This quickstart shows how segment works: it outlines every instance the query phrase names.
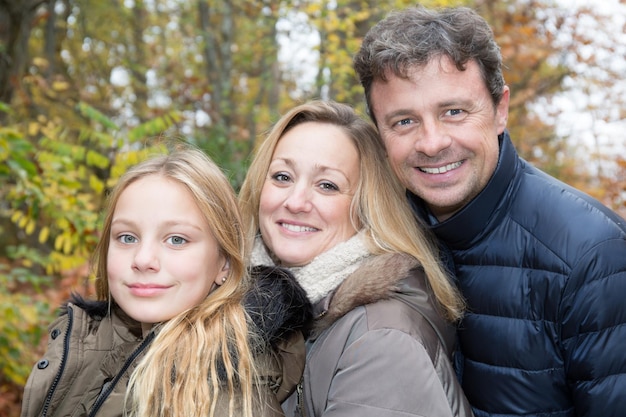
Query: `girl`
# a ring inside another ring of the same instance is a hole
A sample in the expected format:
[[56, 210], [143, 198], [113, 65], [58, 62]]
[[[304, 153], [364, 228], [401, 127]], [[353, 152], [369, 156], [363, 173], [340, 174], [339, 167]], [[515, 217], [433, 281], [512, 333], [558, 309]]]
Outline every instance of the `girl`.
[[76, 296], [64, 307], [64, 314], [51, 325], [49, 346], [45, 358], [36, 364], [25, 389], [22, 416], [85, 415], [119, 416], [126, 412], [132, 416], [281, 416], [279, 401], [292, 392], [289, 383], [299, 379], [303, 366], [303, 338], [299, 331], [307, 317], [307, 300], [287, 274], [275, 270], [257, 269], [248, 283], [245, 265], [244, 234], [233, 190], [220, 169], [199, 150], [187, 149], [146, 161], [129, 170], [120, 180], [110, 195], [103, 227], [103, 235], [95, 254], [97, 301], [87, 301]]

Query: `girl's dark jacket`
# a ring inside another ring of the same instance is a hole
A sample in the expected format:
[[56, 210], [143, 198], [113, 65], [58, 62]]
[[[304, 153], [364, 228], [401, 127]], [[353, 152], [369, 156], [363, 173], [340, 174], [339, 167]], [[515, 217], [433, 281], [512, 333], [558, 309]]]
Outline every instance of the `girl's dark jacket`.
[[[493, 416], [590, 417], [622, 417], [626, 415], [626, 221], [593, 199], [534, 168], [519, 157], [506, 132], [500, 138], [500, 156], [496, 171], [484, 190], [457, 214], [442, 223], [431, 222], [432, 230], [451, 251], [460, 288], [468, 303], [468, 311], [459, 329], [460, 347], [464, 358], [458, 362], [464, 389], [477, 417]], [[416, 196], [410, 196], [416, 210], [426, 222], [432, 219]]]
[[[34, 365], [24, 392], [21, 417], [40, 416], [122, 416], [125, 392], [129, 377], [140, 359], [154, 338], [153, 332], [142, 338], [140, 324], [127, 317], [117, 307], [108, 315], [108, 302], [86, 301], [76, 296], [63, 308], [61, 316], [50, 325], [48, 347], [44, 357]], [[258, 391], [263, 395], [254, 405], [254, 416], [281, 416], [280, 402], [292, 392], [300, 378], [304, 365], [304, 339], [302, 333], [310, 317], [310, 306], [304, 292], [290, 274], [276, 268], [255, 268], [252, 272], [252, 288], [248, 291], [244, 304], [256, 330], [273, 349], [266, 349], [263, 357], [259, 358], [262, 380], [267, 382], [267, 386]]]

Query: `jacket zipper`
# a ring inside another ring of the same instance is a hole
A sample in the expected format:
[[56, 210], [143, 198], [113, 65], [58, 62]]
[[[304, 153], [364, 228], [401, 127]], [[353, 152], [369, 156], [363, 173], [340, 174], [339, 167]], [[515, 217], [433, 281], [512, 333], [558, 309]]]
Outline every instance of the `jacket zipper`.
[[299, 417], [306, 417], [306, 414], [304, 406], [303, 386], [302, 385], [303, 379], [302, 377], [296, 388], [297, 392], [297, 409], [299, 412]]
[[67, 361], [67, 357], [69, 353], [69, 345], [70, 337], [72, 332], [73, 320], [73, 310], [69, 304], [67, 307], [68, 320], [68, 324], [67, 331], [64, 338], [63, 347], [63, 353], [59, 370], [56, 375], [46, 397], [42, 411], [42, 417], [46, 416], [53, 397], [54, 393], [64, 371]]
[[95, 416], [104, 402], [112, 392], [116, 385], [127, 370], [141, 352], [151, 343], [155, 336], [155, 332], [151, 332], [146, 337], [142, 343], [130, 356], [125, 362], [123, 366], [114, 379], [104, 386], [102, 391], [91, 408], [89, 413], [89, 417]]

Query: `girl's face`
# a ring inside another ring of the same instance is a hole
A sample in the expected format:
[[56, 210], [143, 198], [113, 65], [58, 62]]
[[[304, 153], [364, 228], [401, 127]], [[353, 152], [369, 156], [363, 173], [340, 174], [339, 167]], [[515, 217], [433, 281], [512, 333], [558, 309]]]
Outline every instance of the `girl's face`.
[[347, 240], [356, 233], [350, 218], [350, 205], [358, 184], [360, 174], [358, 153], [351, 140], [340, 127], [328, 123], [306, 122], [294, 127], [284, 134], [276, 146], [265, 182], [261, 192], [259, 214], [259, 223], [264, 242], [284, 266], [299, 266], [307, 264], [318, 255]]
[[215, 284], [220, 285], [227, 272], [226, 260], [220, 253], [218, 245], [205, 219], [188, 189], [180, 183], [155, 174], [144, 177], [132, 183], [121, 193], [113, 214], [107, 265], [109, 286], [113, 299], [130, 317], [142, 323], [145, 330], [153, 324], [165, 321], [198, 304], [208, 295]]

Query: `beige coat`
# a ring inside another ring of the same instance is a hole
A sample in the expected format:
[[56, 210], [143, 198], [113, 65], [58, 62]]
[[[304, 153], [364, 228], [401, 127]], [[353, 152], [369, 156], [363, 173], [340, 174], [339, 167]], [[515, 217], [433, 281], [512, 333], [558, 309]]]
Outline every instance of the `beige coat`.
[[384, 417], [398, 416], [461, 417], [471, 416], [471, 409], [461, 389], [450, 360], [455, 346], [455, 328], [443, 320], [432, 303], [433, 297], [426, 285], [423, 270], [415, 268], [414, 260], [402, 255], [382, 255], [369, 260], [351, 275], [332, 293], [315, 305], [316, 322], [313, 336], [307, 341], [307, 360], [300, 392], [291, 396], [282, 406], [287, 416], [319, 417], [325, 415], [339, 416]]
[[42, 416], [88, 416], [100, 393], [117, 378], [120, 378], [97, 411], [98, 416], [121, 416], [125, 391], [128, 379], [139, 359], [153, 338], [153, 333], [144, 341], [141, 336], [141, 330], [137, 323], [126, 321], [114, 313], [105, 317], [95, 314], [91, 317], [86, 310], [72, 303], [68, 303], [67, 312], [55, 320], [49, 327], [48, 348], [43, 358], [35, 364], [25, 387], [21, 417]]

